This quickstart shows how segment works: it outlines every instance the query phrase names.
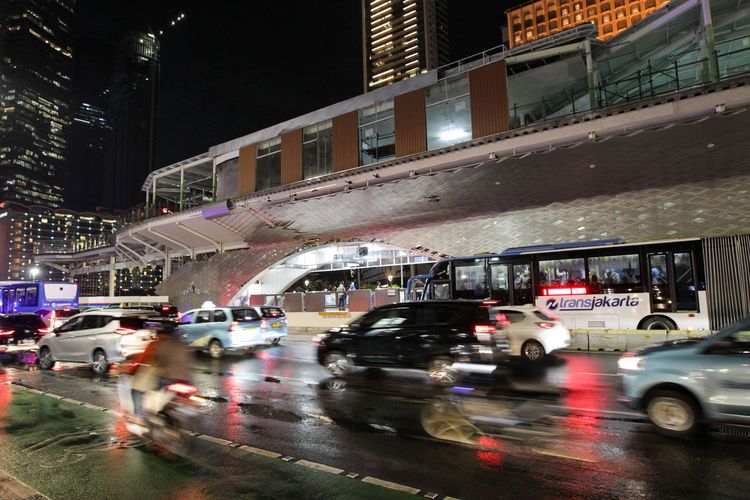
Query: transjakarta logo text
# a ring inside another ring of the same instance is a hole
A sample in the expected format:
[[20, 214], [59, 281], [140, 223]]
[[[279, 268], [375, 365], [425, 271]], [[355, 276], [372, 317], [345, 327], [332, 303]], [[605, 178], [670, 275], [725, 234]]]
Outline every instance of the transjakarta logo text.
[[549, 298], [546, 302], [546, 308], [552, 310], [569, 311], [592, 310], [596, 308], [621, 307], [634, 307], [638, 305], [640, 301], [637, 296], [628, 296], [626, 297], [606, 297], [584, 298]]

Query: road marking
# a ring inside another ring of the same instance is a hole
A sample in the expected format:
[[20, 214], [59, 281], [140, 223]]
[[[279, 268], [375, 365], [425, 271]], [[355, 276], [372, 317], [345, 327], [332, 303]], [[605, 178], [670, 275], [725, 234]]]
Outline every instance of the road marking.
[[415, 488], [384, 480], [369, 476], [362, 479], [362, 483], [363, 482], [380, 486], [398, 491], [409, 493], [415, 495], [419, 493], [420, 489]]
[[249, 453], [265, 456], [269, 458], [280, 458], [282, 455], [278, 453], [267, 450], [262, 449], [253, 447], [246, 445], [242, 445], [239, 449]]
[[[37, 498], [48, 499], [48, 498], [17, 479], [1, 470], [0, 471], [0, 487], [4, 488], [8, 490], [19, 499], [26, 499]], [[4, 495], [3, 498], [7, 498]], [[14, 498], [13, 496], [8, 498]]]
[[297, 460], [296, 464], [300, 465], [317, 470], [330, 473], [336, 475], [342, 474], [345, 470], [318, 463], [305, 460]]
[[228, 446], [233, 443], [232, 441], [202, 434], [197, 437], [200, 439], [221, 445]]
[[359, 477], [359, 474], [357, 473], [351, 472], [347, 474], [346, 473], [346, 477], [353, 479], [355, 479]]

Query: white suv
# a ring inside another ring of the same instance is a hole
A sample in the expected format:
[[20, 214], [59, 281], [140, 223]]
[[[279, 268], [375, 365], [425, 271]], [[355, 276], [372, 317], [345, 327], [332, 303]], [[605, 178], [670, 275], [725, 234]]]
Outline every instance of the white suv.
[[568, 347], [571, 341], [570, 332], [561, 320], [545, 309], [531, 305], [523, 306], [498, 306], [496, 312], [505, 315], [504, 330], [508, 334], [511, 352], [511, 356], [521, 356], [524, 360], [534, 362], [542, 360], [546, 354]]
[[102, 309], [83, 312], [72, 317], [59, 327], [43, 337], [39, 342], [39, 365], [41, 369], [50, 370], [57, 361], [89, 363], [94, 372], [100, 375], [108, 372], [111, 363], [121, 362], [129, 357], [143, 352], [148, 344], [156, 338], [156, 330], [159, 325], [158, 319], [151, 320], [142, 312], [117, 309]]

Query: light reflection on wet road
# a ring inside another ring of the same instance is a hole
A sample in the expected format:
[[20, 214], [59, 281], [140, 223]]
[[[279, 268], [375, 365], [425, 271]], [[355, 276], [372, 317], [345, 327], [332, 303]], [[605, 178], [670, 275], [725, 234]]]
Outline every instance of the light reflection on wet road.
[[[292, 342], [247, 356], [232, 356], [220, 361], [197, 356], [194, 369], [195, 383], [208, 401], [195, 431], [245, 444], [461, 498], [495, 498], [499, 496], [617, 498], [743, 497], [750, 482], [747, 466], [750, 461], [750, 439], [713, 435], [708, 441], [686, 442], [661, 437], [638, 415], [617, 405], [615, 354], [564, 353], [539, 366], [514, 365], [510, 385], [487, 378], [468, 378], [452, 390], [432, 386], [422, 372], [361, 369], [344, 381], [333, 379], [316, 363], [312, 344]], [[97, 378], [81, 366], [64, 365], [56, 373], [8, 369], [8, 378], [45, 391], [116, 409], [116, 376]]]

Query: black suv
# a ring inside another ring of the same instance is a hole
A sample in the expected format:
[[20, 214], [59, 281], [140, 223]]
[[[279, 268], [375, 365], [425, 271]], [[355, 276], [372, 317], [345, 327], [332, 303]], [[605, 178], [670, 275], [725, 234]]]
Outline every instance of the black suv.
[[451, 384], [457, 381], [457, 371], [476, 371], [492, 373], [499, 362], [507, 360], [509, 351], [507, 335], [501, 330], [502, 316], [498, 316], [495, 305], [489, 301], [460, 300], [454, 301], [405, 302], [378, 307], [346, 326], [332, 329], [316, 338], [318, 361], [333, 375], [339, 377], [345, 375], [353, 365], [400, 368], [417, 368], [426, 369], [433, 380], [442, 384]]
[[7, 314], [0, 315], [0, 351], [8, 350], [8, 347], [29, 345], [30, 346], [36, 344], [40, 337], [48, 331], [47, 327], [43, 320], [37, 315], [32, 313], [19, 313], [17, 314]]

